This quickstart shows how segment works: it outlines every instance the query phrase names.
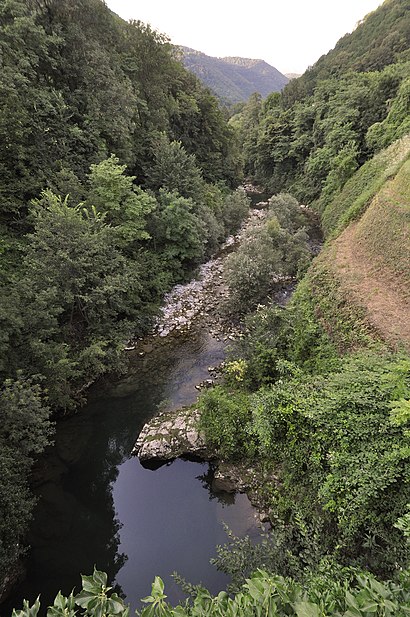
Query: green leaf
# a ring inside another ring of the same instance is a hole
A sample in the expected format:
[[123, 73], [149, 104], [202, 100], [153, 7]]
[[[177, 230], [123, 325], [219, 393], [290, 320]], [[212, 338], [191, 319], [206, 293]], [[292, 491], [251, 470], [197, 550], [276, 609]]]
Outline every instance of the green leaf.
[[157, 576], [156, 576], [154, 581], [152, 585], [152, 595], [154, 598], [159, 597], [163, 597], [164, 595], [164, 584], [161, 578]]
[[83, 608], [87, 608], [87, 607], [92, 600], [96, 597], [96, 593], [91, 593], [93, 592], [83, 590], [76, 596], [75, 597], [75, 603]]
[[93, 577], [92, 578], [94, 582], [102, 587], [107, 587], [107, 574], [104, 572], [94, 569]]
[[110, 613], [116, 614], [120, 613], [125, 609], [124, 602], [115, 594], [114, 593], [108, 601], [108, 608]]
[[155, 615], [155, 606], [156, 605], [152, 604], [149, 606], [144, 608], [141, 612], [141, 617], [154, 617]]
[[13, 610], [12, 617], [36, 617], [40, 608], [40, 597], [38, 596], [34, 604], [30, 608], [28, 601], [24, 599], [23, 606], [23, 610]]
[[380, 606], [380, 603], [374, 602], [370, 602], [366, 604], [362, 604], [360, 608], [362, 612], [375, 613], [377, 612]]
[[87, 576], [81, 575], [82, 581], [82, 586], [83, 590], [88, 592], [95, 593], [93, 594], [98, 593], [100, 589], [99, 585], [95, 583], [93, 576]]
[[317, 605], [310, 602], [299, 602], [295, 605], [295, 609], [297, 617], [323, 617], [323, 615], [319, 609]]

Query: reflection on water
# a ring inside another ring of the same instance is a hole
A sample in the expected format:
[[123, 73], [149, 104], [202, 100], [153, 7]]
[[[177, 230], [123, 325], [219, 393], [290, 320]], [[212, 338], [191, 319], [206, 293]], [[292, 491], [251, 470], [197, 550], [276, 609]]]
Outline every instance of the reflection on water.
[[215, 546], [226, 541], [223, 525], [224, 521], [240, 536], [252, 531], [254, 524], [252, 509], [245, 495], [229, 496], [231, 505], [213, 499], [198, 480], [198, 475], [207, 471], [208, 465], [178, 460], [170, 466], [166, 465], [154, 472], [146, 471], [136, 459], [130, 459], [120, 467], [119, 476], [113, 491], [117, 514], [122, 523], [119, 549], [127, 553], [128, 559], [116, 577], [129, 601], [133, 601], [147, 593], [156, 574], [164, 579], [169, 600], [174, 603], [183, 598], [183, 594], [170, 576], [174, 570], [194, 584], [202, 583], [216, 592], [226, 586], [228, 579], [209, 564], [210, 558], [215, 556]]
[[59, 426], [54, 447], [50, 448], [35, 470], [34, 478], [39, 500], [29, 538], [32, 547], [27, 560], [28, 576], [4, 608], [3, 615], [10, 615], [12, 607], [20, 607], [24, 597], [32, 601], [41, 592], [44, 607], [52, 601], [60, 588], [66, 594], [80, 585], [80, 573], [90, 574], [95, 566], [107, 572], [110, 580], [135, 608], [138, 599], [148, 594], [153, 577], [158, 574], [166, 580], [168, 597], [173, 603], [180, 599], [181, 593], [169, 575], [175, 570], [194, 584], [200, 582], [215, 592], [226, 585], [226, 577], [209, 564], [209, 558], [215, 555], [215, 545], [226, 541], [222, 526], [223, 520], [240, 536], [254, 528], [252, 509], [245, 495], [220, 495], [216, 500], [211, 492], [208, 465], [178, 460], [155, 471], [144, 469], [130, 453], [144, 422], [155, 414], [158, 405], [166, 399], [172, 408], [192, 403], [198, 394], [193, 386], [208, 376], [207, 367], [222, 362], [224, 355], [223, 343], [203, 332], [189, 340], [180, 338], [135, 361], [128, 377], [75, 416], [62, 421]]

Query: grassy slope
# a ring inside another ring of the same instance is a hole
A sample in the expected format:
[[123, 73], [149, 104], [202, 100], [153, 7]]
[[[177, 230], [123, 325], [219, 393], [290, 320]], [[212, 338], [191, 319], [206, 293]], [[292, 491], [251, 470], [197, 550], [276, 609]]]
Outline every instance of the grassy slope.
[[394, 177], [404, 162], [410, 155], [410, 134], [395, 142], [389, 147], [364, 164], [346, 183], [342, 190], [334, 197], [330, 203], [321, 204], [323, 228], [326, 236], [335, 237], [353, 220], [361, 216], [372, 199], [378, 192], [389, 178]]
[[345, 353], [376, 344], [394, 348], [403, 347], [410, 350], [410, 136], [406, 136], [365, 164], [349, 181], [323, 212], [323, 223], [328, 240], [321, 254], [314, 262], [294, 297], [294, 303], [299, 310], [302, 324], [309, 314], [310, 321], [314, 318], [318, 323], [320, 332], [335, 346], [339, 353]]

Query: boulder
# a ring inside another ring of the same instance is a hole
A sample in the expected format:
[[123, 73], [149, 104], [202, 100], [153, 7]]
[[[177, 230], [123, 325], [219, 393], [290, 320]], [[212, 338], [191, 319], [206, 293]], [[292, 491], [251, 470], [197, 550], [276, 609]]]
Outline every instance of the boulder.
[[214, 454], [207, 448], [204, 437], [198, 429], [200, 414], [198, 410], [190, 408], [184, 408], [174, 411], [164, 412], [145, 424], [134, 446], [133, 453], [142, 461], [155, 459], [164, 460], [171, 460], [183, 456], [193, 456], [208, 460], [214, 458]]

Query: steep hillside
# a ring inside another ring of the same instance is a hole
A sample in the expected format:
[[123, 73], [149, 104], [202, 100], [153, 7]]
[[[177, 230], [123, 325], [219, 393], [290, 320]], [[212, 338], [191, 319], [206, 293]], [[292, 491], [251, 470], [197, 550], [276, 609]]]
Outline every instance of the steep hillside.
[[186, 47], [181, 47], [184, 65], [216, 93], [221, 100], [228, 103], [235, 103], [245, 101], [256, 91], [264, 97], [275, 91], [279, 91], [288, 83], [289, 79], [275, 68], [264, 61], [236, 57], [216, 58]]
[[407, 0], [385, 0], [382, 6], [365, 16], [356, 29], [339, 40], [333, 50], [324, 55], [297, 80], [293, 82], [286, 90], [285, 95], [288, 102], [292, 102], [312, 93], [317, 83], [333, 75], [340, 75], [349, 70], [361, 72], [374, 71], [380, 71], [386, 66], [395, 63], [403, 52], [409, 49], [410, 43], [410, 6]]
[[375, 197], [364, 215], [358, 223], [352, 223], [336, 241], [334, 268], [342, 287], [356, 305], [364, 308], [367, 320], [383, 339], [394, 346], [402, 345], [410, 351], [410, 207], [409, 203], [410, 187], [410, 161], [407, 161], [393, 180], [387, 181]]
[[306, 301], [311, 306], [316, 319], [341, 353], [372, 345], [376, 341], [394, 349], [402, 347], [410, 351], [410, 135], [397, 142], [370, 161], [357, 172], [328, 206], [324, 213], [324, 220], [335, 239], [330, 239], [319, 257], [311, 268], [296, 295], [296, 302], [300, 310]]
[[268, 97], [257, 109], [255, 105], [244, 107], [236, 120], [245, 152], [246, 173], [273, 192], [288, 191], [304, 202], [316, 205], [322, 211], [354, 173], [358, 169], [378, 152], [409, 132], [410, 104], [410, 21], [409, 4], [403, 0], [387, 0], [382, 6], [366, 17], [354, 32], [343, 37], [331, 52], [322, 58], [300, 78], [292, 80], [279, 95]]
[[322, 214], [322, 223], [325, 234], [335, 236], [351, 221], [358, 218], [365, 210], [367, 206], [389, 178], [394, 177], [398, 170], [409, 155], [410, 145], [410, 137], [408, 135], [393, 143], [390, 147], [382, 151], [368, 161], [350, 178], [339, 192], [327, 203]]

